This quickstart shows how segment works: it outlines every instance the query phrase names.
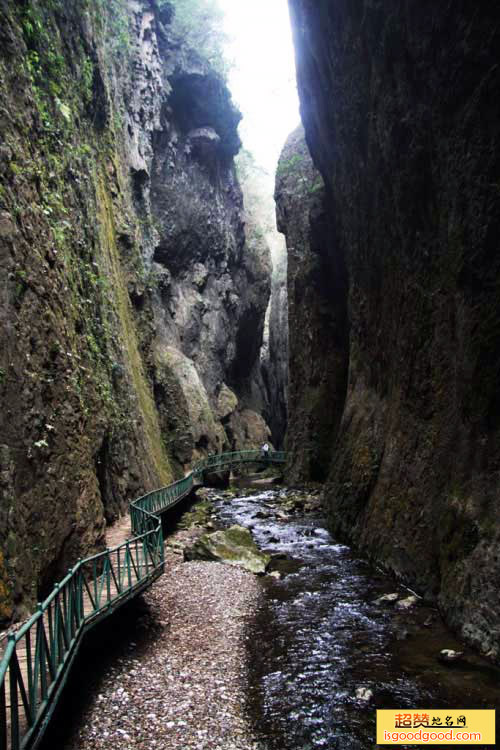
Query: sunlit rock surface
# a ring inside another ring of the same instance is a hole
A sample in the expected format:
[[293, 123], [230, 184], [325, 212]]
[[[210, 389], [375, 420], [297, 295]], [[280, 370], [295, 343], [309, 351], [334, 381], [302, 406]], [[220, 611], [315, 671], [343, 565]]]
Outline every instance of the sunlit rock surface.
[[234, 445], [238, 445], [242, 450], [246, 449], [251, 450], [256, 446], [260, 447], [264, 442], [270, 442], [271, 438], [271, 431], [262, 416], [254, 411], [249, 409], [244, 409], [238, 412], [233, 412], [227, 426], [227, 430], [231, 436]]

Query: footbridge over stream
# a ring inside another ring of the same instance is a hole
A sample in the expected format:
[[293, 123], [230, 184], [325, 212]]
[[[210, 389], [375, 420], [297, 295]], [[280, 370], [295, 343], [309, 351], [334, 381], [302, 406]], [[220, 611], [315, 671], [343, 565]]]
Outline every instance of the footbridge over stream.
[[200, 462], [182, 479], [137, 499], [130, 504], [130, 533], [125, 526], [123, 536], [130, 537], [103, 552], [78, 562], [58, 584], [27, 622], [0, 642], [3, 653], [0, 665], [0, 750], [32, 750], [38, 746], [51, 717], [84, 636], [92, 628], [122, 605], [145, 590], [165, 572], [164, 543], [161, 515], [174, 507], [190, 494], [195, 487], [203, 484], [205, 473], [234, 467], [242, 464], [279, 465], [286, 461], [285, 452], [240, 451], [213, 455]]

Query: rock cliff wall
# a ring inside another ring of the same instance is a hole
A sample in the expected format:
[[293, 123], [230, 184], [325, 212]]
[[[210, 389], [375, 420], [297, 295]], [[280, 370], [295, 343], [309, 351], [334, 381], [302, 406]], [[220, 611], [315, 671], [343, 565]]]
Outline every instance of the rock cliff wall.
[[265, 317], [264, 338], [260, 353], [260, 361], [252, 377], [252, 386], [250, 390], [250, 401], [257, 410], [263, 414], [271, 430], [274, 446], [279, 449], [283, 448], [287, 428], [288, 368], [288, 316], [286, 276], [287, 272], [287, 256], [284, 238], [277, 230], [276, 223], [274, 194], [274, 177], [256, 163], [252, 155], [244, 149], [237, 157], [237, 170], [244, 194], [245, 215], [247, 244], [268, 247], [270, 252], [272, 268], [271, 279], [271, 295]]
[[269, 437], [269, 430], [257, 413], [262, 410], [262, 400], [249, 398], [249, 394], [260, 389], [259, 355], [263, 339], [265, 313], [270, 295], [270, 259], [267, 245], [254, 242], [248, 231], [241, 188], [236, 177], [233, 158], [241, 146], [237, 132], [240, 115], [233, 105], [228, 90], [213, 70], [190, 50], [176, 51], [174, 35], [164, 26], [158, 40], [162, 66], [164, 96], [158, 124], [152, 135], [152, 158], [142, 166], [139, 204], [151, 221], [150, 247], [148, 251], [157, 335], [154, 348], [155, 392], [158, 407], [170, 425], [174, 424], [171, 441], [172, 455], [181, 465], [201, 455], [223, 449], [248, 447], [248, 439], [242, 440], [251, 410], [251, 419], [260, 429], [249, 438], [252, 445]]
[[268, 252], [247, 250], [240, 192], [232, 160], [240, 145], [236, 129], [239, 116], [221, 79], [172, 32], [172, 5], [151, 0], [24, 0], [0, 0], [0, 264], [3, 282], [0, 295], [0, 619], [23, 616], [74, 560], [103, 545], [105, 525], [126, 510], [129, 499], [173, 479], [191, 460], [208, 451], [269, 435], [267, 424], [240, 399], [258, 359], [270, 289]]
[[290, 411], [288, 425], [287, 448], [290, 455], [287, 473], [291, 482], [310, 480], [321, 481], [327, 479], [330, 462], [332, 443], [341, 418], [347, 383], [348, 343], [348, 330], [346, 314], [345, 272], [335, 272], [332, 259], [333, 236], [327, 208], [324, 184], [320, 174], [314, 167], [305, 141], [303, 128], [299, 127], [288, 139], [280, 158], [277, 170], [275, 199], [278, 229], [285, 235], [288, 256], [289, 360], [289, 395]]
[[270, 428], [275, 449], [283, 449], [285, 444], [285, 438], [288, 426], [288, 393], [289, 377], [288, 366], [289, 362], [287, 265], [286, 245], [282, 243], [274, 228], [271, 240], [272, 261], [273, 269], [271, 279], [271, 297], [266, 314], [263, 346], [261, 350], [261, 371], [268, 398], [263, 413]]
[[495, 248], [500, 219], [500, 113], [497, 92], [500, 81], [498, 62], [500, 11], [493, 3], [478, 8], [464, 3], [407, 2], [391, 4], [361, 1], [290, 0], [297, 56], [297, 73], [306, 137], [313, 159], [325, 182], [327, 210], [333, 233], [327, 256], [346, 268], [349, 346], [348, 383], [341, 424], [332, 448], [330, 476], [326, 497], [332, 529], [418, 588], [421, 594], [437, 600], [449, 623], [471, 642], [497, 658], [500, 650], [499, 547], [500, 538], [498, 481], [500, 464], [499, 352], [500, 264]]

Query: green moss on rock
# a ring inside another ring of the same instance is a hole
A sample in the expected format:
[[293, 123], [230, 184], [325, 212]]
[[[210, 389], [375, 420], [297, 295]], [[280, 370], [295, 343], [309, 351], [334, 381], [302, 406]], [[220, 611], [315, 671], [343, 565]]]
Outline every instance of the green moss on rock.
[[197, 540], [190, 548], [185, 548], [185, 560], [213, 560], [244, 568], [250, 572], [258, 574], [263, 574], [270, 562], [270, 557], [259, 550], [249, 530], [240, 526], [233, 526], [227, 529], [204, 535]]

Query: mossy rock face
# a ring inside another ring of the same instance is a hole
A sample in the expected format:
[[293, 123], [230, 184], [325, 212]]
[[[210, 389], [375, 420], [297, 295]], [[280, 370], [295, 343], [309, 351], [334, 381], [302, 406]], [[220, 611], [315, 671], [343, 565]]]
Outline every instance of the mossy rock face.
[[205, 527], [210, 520], [213, 512], [213, 504], [209, 500], [205, 500], [196, 503], [194, 507], [188, 512], [184, 514], [182, 519], [179, 524], [179, 528], [184, 529], [188, 529], [194, 527]]
[[223, 420], [229, 417], [236, 409], [238, 405], [238, 398], [230, 388], [224, 383], [223, 383], [217, 399], [217, 408], [216, 413], [218, 418]]
[[250, 572], [257, 574], [264, 574], [270, 562], [270, 557], [259, 550], [249, 530], [243, 527], [235, 525], [227, 529], [204, 535], [195, 542], [192, 547], [185, 549], [184, 554], [186, 560], [213, 560], [244, 568]]
[[[227, 392], [222, 414], [227, 414], [258, 358], [270, 285], [267, 253], [246, 248], [241, 195], [231, 158], [236, 147], [238, 114], [222, 81], [191, 50], [169, 42], [169, 13], [158, 14], [155, 3], [48, 2], [4, 0], [0, 12], [0, 270], [3, 282], [0, 292], [0, 544], [6, 573], [0, 565], [0, 621], [23, 618], [77, 560], [104, 548], [106, 524], [127, 512], [129, 500], [171, 482], [198, 458], [228, 447], [227, 433], [214, 411], [222, 382], [230, 382], [235, 394]], [[201, 108], [220, 138], [217, 163], [206, 164], [191, 114]], [[242, 355], [246, 357], [246, 371], [230, 377]]]

